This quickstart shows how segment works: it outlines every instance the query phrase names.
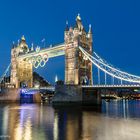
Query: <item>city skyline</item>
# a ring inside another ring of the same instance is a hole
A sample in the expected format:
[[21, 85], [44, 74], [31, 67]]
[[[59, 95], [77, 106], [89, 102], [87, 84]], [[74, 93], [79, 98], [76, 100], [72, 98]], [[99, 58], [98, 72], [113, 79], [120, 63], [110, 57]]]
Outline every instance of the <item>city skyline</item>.
[[[136, 4], [131, 5], [130, 1], [126, 2], [127, 6], [123, 7], [124, 2], [116, 2], [109, 4], [113, 7], [107, 7], [110, 1], [109, 0], [105, 3], [103, 1], [101, 5], [96, 1], [89, 0], [85, 2], [80, 3], [76, 2], [73, 8], [65, 8], [66, 1], [61, 6], [61, 3], [57, 3], [53, 6], [53, 2], [45, 1], [31, 3], [34, 1], [29, 2], [26, 6], [26, 0], [22, 3], [22, 7], [18, 8], [21, 4], [20, 2], [16, 1], [13, 2], [13, 7], [10, 7], [9, 2], [8, 4], [4, 2], [3, 3], [4, 6], [0, 8], [2, 12], [6, 5], [8, 9], [7, 13], [1, 12], [0, 16], [1, 18], [0, 37], [1, 35], [0, 44], [2, 50], [0, 54], [2, 58], [1, 60], [1, 69], [0, 74], [2, 74], [10, 61], [10, 53], [12, 46], [12, 42], [18, 40], [24, 34], [28, 44], [30, 47], [32, 42], [36, 45], [38, 45], [44, 48], [44, 44], [41, 40], [45, 38], [46, 46], [49, 46], [51, 44], [58, 44], [64, 42], [64, 32], [67, 19], [70, 26], [74, 26], [76, 17], [79, 12], [83, 23], [87, 31], [89, 23], [92, 25], [93, 33], [93, 49], [104, 58], [109, 62], [113, 64], [121, 69], [134, 74], [140, 75], [138, 64], [139, 46], [140, 44], [139, 39], [140, 27], [138, 26], [140, 21], [137, 19], [138, 15], [138, 8]], [[41, 68], [37, 70], [40, 73], [49, 81], [52, 82], [55, 80], [55, 75], [57, 74], [59, 79], [64, 80], [64, 57], [60, 57], [58, 58], [50, 59], [45, 68]], [[48, 13], [49, 8], [55, 8], [58, 12]], [[18, 9], [20, 12], [17, 15], [14, 3]], [[90, 8], [83, 10], [85, 4]], [[40, 6], [39, 11], [35, 11], [39, 5]], [[26, 10], [20, 11], [23, 7]], [[31, 5], [33, 8], [29, 9]], [[64, 9], [66, 12], [62, 13]], [[104, 8], [103, 3], [106, 6]], [[100, 13], [100, 7], [102, 10]], [[13, 8], [14, 10], [10, 12]], [[4, 56], [6, 58], [3, 60]], [[123, 10], [123, 14], [121, 13]], [[125, 20], [122, 18], [126, 18]], [[132, 21], [129, 19], [133, 19]]]

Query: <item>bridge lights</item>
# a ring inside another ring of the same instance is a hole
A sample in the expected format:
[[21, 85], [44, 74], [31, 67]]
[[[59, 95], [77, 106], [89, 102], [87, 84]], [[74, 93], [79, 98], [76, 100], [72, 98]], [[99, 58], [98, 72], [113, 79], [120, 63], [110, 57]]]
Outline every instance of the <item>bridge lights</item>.
[[39, 88], [40, 86], [40, 84], [38, 83], [34, 85], [35, 88]]
[[56, 74], [55, 79], [55, 84], [58, 80], [58, 76]]
[[86, 62], [88, 59], [85, 55], [83, 58]]
[[40, 47], [38, 46], [37, 45], [36, 50], [37, 53], [40, 52]]

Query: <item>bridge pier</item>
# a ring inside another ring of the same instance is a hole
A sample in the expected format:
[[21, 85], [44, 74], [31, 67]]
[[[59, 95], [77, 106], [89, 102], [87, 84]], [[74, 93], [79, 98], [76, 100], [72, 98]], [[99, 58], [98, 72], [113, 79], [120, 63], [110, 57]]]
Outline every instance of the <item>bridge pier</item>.
[[[24, 103], [28, 103], [29, 101], [28, 95], [24, 94], [24, 96], [21, 92], [21, 89], [11, 88], [12, 89], [4, 88], [3, 88], [0, 93], [0, 103], [17, 103], [19, 102]], [[33, 97], [29, 96], [32, 98], [30, 101], [30, 102], [37, 103], [41, 103], [41, 96], [39, 92], [36, 92], [36, 93], [31, 96]]]
[[89, 105], [101, 105], [101, 97], [99, 93], [98, 94], [98, 90], [94, 89], [95, 90], [90, 89], [82, 88], [82, 86], [78, 85], [56, 85], [55, 92], [55, 94], [53, 98], [53, 104], [61, 105], [72, 104]]
[[13, 103], [21, 101], [20, 100], [20, 90], [18, 89], [13, 89], [3, 88], [0, 93], [0, 103], [2, 103], [7, 102], [5, 103], [9, 102], [7, 103]]

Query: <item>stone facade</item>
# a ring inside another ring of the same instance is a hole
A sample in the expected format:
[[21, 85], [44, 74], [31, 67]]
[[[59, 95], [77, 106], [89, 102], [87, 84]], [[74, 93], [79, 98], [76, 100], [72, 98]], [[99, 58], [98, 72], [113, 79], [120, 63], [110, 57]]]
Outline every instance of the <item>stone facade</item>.
[[0, 103], [7, 102], [16, 102], [20, 101], [20, 90], [18, 89], [2, 89], [1, 93], [0, 94]]
[[66, 26], [65, 35], [65, 83], [68, 84], [78, 85], [85, 84], [85, 82], [88, 82], [88, 84], [92, 84], [92, 63], [88, 60], [85, 57], [79, 49], [79, 46], [83, 47], [88, 53], [92, 54], [92, 37], [91, 26], [89, 26], [89, 29], [88, 34], [85, 30], [82, 24], [81, 18], [79, 14], [76, 19], [76, 24], [74, 28]]
[[[1, 90], [0, 95], [0, 103], [8, 102], [9, 103], [14, 102], [12, 103], [23, 101], [21, 100], [29, 101], [27, 100], [31, 100], [31, 99], [29, 99], [27, 96], [26, 98], [27, 95], [24, 96], [26, 97], [22, 97], [21, 94], [21, 90], [19, 89], [14, 88], [13, 90], [13, 88], [9, 89], [7, 88], [5, 88]], [[32, 95], [32, 100], [33, 103], [40, 103], [41, 101], [41, 96], [39, 92], [38, 91]]]
[[26, 41], [24, 37], [24, 35], [21, 39], [21, 41], [17, 44], [19, 45], [14, 45], [11, 51], [11, 84], [15, 86], [15, 88], [17, 88], [21, 87], [22, 84], [24, 84], [28, 87], [32, 87], [33, 75], [33, 68], [32, 64], [25, 60], [21, 59], [18, 58], [19, 55], [23, 55], [27, 53], [29, 50], [27, 43], [26, 45]]
[[55, 89], [55, 93], [53, 99], [53, 104], [59, 104], [61, 105], [72, 104], [89, 105], [101, 105], [101, 97], [97, 89], [93, 89], [83, 88], [82, 86], [78, 85], [56, 85]]

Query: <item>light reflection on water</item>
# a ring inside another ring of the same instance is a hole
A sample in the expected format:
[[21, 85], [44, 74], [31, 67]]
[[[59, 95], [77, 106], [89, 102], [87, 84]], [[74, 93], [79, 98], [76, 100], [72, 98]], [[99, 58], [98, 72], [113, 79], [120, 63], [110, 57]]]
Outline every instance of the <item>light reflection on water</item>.
[[28, 104], [16, 105], [18, 104], [10, 104], [6, 105], [2, 104], [0, 106], [0, 139], [23, 140], [119, 140], [117, 139], [124, 140], [140, 140], [140, 101], [123, 101], [115, 101], [107, 102], [103, 101], [101, 108], [85, 107], [78, 107], [74, 106], [68, 107], [53, 107], [50, 105]]

